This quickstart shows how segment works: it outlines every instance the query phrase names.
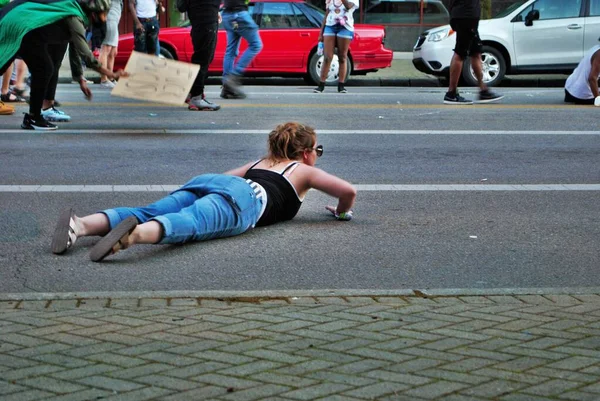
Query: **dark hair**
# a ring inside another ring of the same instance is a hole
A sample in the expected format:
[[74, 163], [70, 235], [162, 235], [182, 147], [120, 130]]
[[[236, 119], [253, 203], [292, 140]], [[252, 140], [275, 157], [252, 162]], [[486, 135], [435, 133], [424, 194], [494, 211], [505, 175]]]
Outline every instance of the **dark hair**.
[[269, 153], [268, 158], [273, 161], [286, 160], [299, 160], [304, 150], [314, 147], [316, 140], [316, 132], [312, 127], [296, 122], [289, 122], [278, 125], [275, 129], [270, 132], [268, 140]]

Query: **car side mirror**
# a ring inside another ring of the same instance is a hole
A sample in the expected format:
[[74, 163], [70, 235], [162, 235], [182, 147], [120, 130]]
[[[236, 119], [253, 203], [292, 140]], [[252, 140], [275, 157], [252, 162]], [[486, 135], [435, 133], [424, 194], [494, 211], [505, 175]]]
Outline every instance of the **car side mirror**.
[[525, 25], [528, 26], [532, 26], [534, 20], [539, 20], [540, 17], [539, 10], [532, 10], [526, 15], [525, 20]]

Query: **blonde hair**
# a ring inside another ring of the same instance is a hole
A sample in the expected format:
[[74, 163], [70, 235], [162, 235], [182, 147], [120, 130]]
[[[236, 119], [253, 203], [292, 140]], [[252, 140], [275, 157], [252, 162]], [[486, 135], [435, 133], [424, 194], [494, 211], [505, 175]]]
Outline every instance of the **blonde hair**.
[[302, 153], [307, 149], [314, 147], [316, 140], [316, 132], [312, 127], [296, 122], [289, 122], [279, 125], [269, 133], [268, 142], [269, 152], [268, 159], [273, 161], [290, 160], [298, 160], [302, 158]]

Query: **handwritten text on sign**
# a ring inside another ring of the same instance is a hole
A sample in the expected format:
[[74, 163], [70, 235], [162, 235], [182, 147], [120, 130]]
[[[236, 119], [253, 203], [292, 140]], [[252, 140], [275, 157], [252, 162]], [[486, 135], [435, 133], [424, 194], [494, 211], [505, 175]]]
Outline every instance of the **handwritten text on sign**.
[[191, 64], [162, 58], [133, 51], [130, 57], [125, 70], [130, 73], [130, 77], [121, 77], [111, 93], [113, 95], [162, 103], [183, 104], [200, 69], [199, 65]]

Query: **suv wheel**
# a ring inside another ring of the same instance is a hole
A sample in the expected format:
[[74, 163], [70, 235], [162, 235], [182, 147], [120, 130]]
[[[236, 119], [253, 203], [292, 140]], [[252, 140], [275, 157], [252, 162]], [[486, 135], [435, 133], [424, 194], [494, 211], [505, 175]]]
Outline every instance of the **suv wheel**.
[[[486, 85], [491, 86], [496, 86], [503, 78], [506, 72], [506, 63], [502, 54], [496, 49], [490, 46], [483, 46], [481, 56], [482, 60], [483, 80]], [[463, 67], [462, 76], [465, 82], [469, 86], [477, 86], [478, 82], [476, 78], [471, 65], [470, 58], [467, 58], [464, 63]]]
[[[310, 79], [314, 84], [318, 84], [320, 80], [320, 76], [322, 64], [323, 64], [324, 56], [318, 56], [315, 52], [310, 59], [308, 67], [308, 75]], [[330, 69], [326, 79], [326, 85], [334, 85], [338, 83], [339, 77], [339, 63], [337, 54], [334, 54]], [[346, 82], [348, 82], [352, 69], [352, 64], [349, 58], [347, 58], [347, 69]]]

